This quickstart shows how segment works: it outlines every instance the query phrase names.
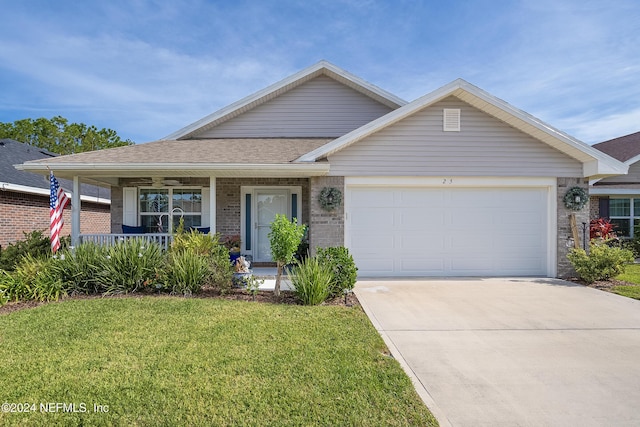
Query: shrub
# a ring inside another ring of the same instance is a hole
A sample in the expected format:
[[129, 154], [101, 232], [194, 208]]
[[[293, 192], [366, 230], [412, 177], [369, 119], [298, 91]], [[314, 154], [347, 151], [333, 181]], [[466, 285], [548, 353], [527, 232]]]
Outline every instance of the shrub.
[[218, 234], [203, 234], [196, 231], [192, 231], [188, 233], [177, 233], [174, 237], [174, 241], [171, 246], [170, 253], [176, 253], [189, 251], [206, 259], [208, 267], [208, 273], [204, 279], [203, 283], [217, 287], [224, 290], [231, 288], [231, 281], [233, 272], [233, 268], [229, 261], [229, 252], [223, 243], [220, 242]]
[[227, 248], [220, 244], [217, 244], [207, 259], [209, 267], [209, 273], [206, 279], [205, 283], [218, 288], [222, 291], [230, 289], [232, 284], [233, 268], [229, 260], [229, 253]]
[[3, 272], [0, 281], [0, 289], [3, 294], [3, 299], [10, 301], [26, 301], [30, 300], [43, 301], [53, 301], [58, 299], [66, 294], [66, 290], [58, 274], [51, 267], [52, 258], [36, 258], [29, 254], [22, 258], [13, 273]]
[[590, 244], [590, 252], [588, 255], [583, 249], [573, 249], [567, 256], [581, 279], [589, 283], [614, 277], [624, 272], [626, 264], [633, 262], [634, 259], [632, 251], [618, 247], [612, 247], [605, 244], [597, 244], [592, 241]]
[[293, 268], [291, 279], [297, 296], [304, 305], [316, 305], [322, 303], [328, 298], [333, 276], [329, 266], [319, 262], [318, 258], [314, 257], [308, 257]]
[[194, 230], [187, 232], [180, 232], [175, 234], [170, 250], [172, 252], [177, 252], [189, 250], [199, 255], [208, 256], [213, 251], [215, 246], [219, 244], [218, 240], [220, 236], [216, 235], [204, 234]]
[[319, 248], [316, 255], [320, 263], [327, 266], [332, 273], [332, 279], [329, 294], [332, 297], [342, 295], [345, 290], [351, 291], [355, 285], [357, 278], [357, 268], [352, 256], [346, 247], [329, 247], [327, 248]]
[[103, 286], [106, 267], [108, 247], [97, 244], [93, 242], [85, 242], [72, 250], [66, 249], [58, 252], [54, 257], [51, 267], [58, 274], [65, 286], [69, 288], [70, 292], [85, 293], [100, 293], [106, 290]]
[[3, 286], [5, 274], [9, 274], [5, 271], [0, 269], [0, 307], [7, 303], [9, 300], [8, 296], [5, 294], [5, 290]]
[[[51, 254], [50, 241], [49, 237], [45, 235], [42, 231], [33, 231], [29, 233], [23, 232], [24, 239], [9, 245], [0, 252], [0, 269], [8, 271], [14, 271], [16, 267], [22, 258], [29, 254], [35, 257], [44, 257]], [[65, 248], [68, 244], [69, 237], [61, 239], [61, 243]]]
[[129, 239], [108, 248], [104, 267], [104, 273], [98, 277], [98, 284], [105, 290], [105, 294], [117, 294], [133, 292], [156, 280], [156, 272], [162, 268], [164, 259], [161, 248], [157, 243], [145, 241], [144, 239]]
[[277, 262], [277, 273], [274, 291], [274, 296], [279, 296], [282, 272], [285, 265], [293, 262], [295, 253], [301, 242], [305, 232], [305, 225], [297, 225], [297, 217], [290, 222], [285, 215], [280, 214], [276, 214], [273, 222], [271, 223], [268, 235], [273, 260]]
[[174, 294], [181, 294], [186, 296], [200, 291], [204, 281], [209, 274], [209, 263], [207, 257], [202, 256], [191, 250], [184, 250], [169, 254], [167, 263], [160, 279], [163, 284], [165, 289], [169, 289]]
[[3, 304], [7, 302], [14, 301], [18, 301], [23, 298], [28, 292], [24, 288], [21, 281], [18, 279], [14, 273], [11, 273], [4, 270], [0, 270], [0, 293], [2, 294], [2, 298]]

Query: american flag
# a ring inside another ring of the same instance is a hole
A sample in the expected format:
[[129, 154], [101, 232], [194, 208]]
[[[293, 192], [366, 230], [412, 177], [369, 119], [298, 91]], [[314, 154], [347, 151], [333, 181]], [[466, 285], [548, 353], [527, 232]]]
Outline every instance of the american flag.
[[64, 209], [70, 202], [64, 191], [59, 185], [59, 184], [52, 171], [50, 173], [50, 222], [51, 244], [52, 251], [55, 253], [60, 247], [60, 232], [64, 224], [63, 217], [63, 213]]

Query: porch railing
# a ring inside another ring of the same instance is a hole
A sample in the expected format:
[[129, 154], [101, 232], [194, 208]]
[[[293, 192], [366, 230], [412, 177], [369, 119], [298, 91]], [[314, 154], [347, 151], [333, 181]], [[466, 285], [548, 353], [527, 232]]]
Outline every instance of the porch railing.
[[165, 233], [147, 233], [143, 234], [80, 234], [80, 243], [93, 242], [102, 245], [112, 245], [125, 240], [136, 238], [141, 238], [147, 241], [158, 243], [165, 251], [169, 248], [173, 237], [171, 234]]

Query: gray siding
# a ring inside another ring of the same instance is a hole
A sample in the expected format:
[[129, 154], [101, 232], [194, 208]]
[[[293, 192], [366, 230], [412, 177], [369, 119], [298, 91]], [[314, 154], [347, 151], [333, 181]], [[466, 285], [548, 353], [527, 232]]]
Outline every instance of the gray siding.
[[390, 108], [326, 76], [321, 76], [277, 97], [270, 101], [198, 135], [197, 138], [264, 137], [339, 137], [369, 122], [390, 112]]
[[[331, 165], [330, 175], [341, 176], [391, 175], [410, 176], [545, 176], [570, 177], [581, 176], [583, 171], [581, 163], [493, 117], [453, 97], [449, 97], [330, 156], [329, 161]], [[443, 108], [461, 108], [461, 132], [443, 132]]]
[[616, 176], [605, 178], [596, 183], [596, 186], [606, 184], [610, 185], [615, 183], [628, 184], [640, 184], [640, 162], [637, 162], [629, 166], [629, 170], [627, 175]]

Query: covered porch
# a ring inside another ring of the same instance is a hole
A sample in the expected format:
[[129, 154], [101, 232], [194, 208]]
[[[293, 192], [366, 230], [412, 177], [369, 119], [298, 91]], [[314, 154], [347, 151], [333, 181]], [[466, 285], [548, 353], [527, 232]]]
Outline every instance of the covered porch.
[[[72, 195], [71, 218], [71, 239], [75, 246], [86, 240], [109, 244], [136, 236], [155, 241], [166, 247], [171, 243], [171, 233], [182, 218], [185, 229], [194, 228], [206, 233], [219, 233], [222, 237], [239, 236], [242, 241], [241, 253], [251, 255], [255, 261], [270, 261], [270, 250], [267, 238], [269, 224], [278, 212], [313, 227], [312, 211], [319, 209], [312, 200], [326, 183], [329, 172], [329, 162], [296, 162], [301, 155], [326, 143], [324, 139], [259, 138], [255, 139], [162, 140], [154, 142], [93, 152], [82, 153], [23, 163], [16, 168], [42, 174], [52, 171], [56, 177], [73, 180]], [[105, 235], [81, 234], [79, 189], [81, 182], [111, 188], [111, 232]]]

